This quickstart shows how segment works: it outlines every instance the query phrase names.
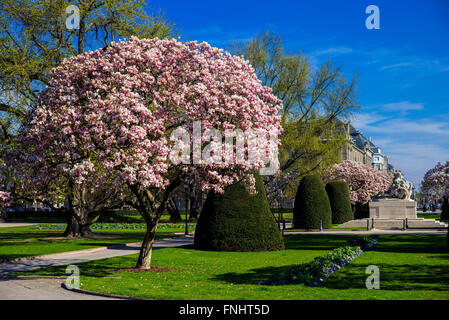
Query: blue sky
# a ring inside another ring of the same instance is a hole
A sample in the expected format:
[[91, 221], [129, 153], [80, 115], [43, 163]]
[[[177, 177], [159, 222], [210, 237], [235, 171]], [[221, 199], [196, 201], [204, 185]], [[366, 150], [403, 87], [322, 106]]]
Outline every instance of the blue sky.
[[[149, 0], [149, 8], [154, 10], [161, 9], [169, 20], [176, 24], [182, 33], [182, 40], [206, 41], [215, 46], [225, 48], [233, 40], [247, 40], [267, 30], [272, 30], [282, 35], [287, 49], [292, 52], [300, 50], [310, 58], [315, 66], [330, 58], [342, 68], [349, 78], [354, 72], [359, 74], [359, 85], [358, 92], [359, 102], [363, 107], [354, 120], [355, 126], [381, 148], [395, 166], [403, 171], [406, 177], [416, 185], [420, 182], [425, 171], [440, 161], [449, 161], [449, 0], [408, 1], [321, 0], [308, 1], [294, 0], [260, 1], [247, 0], [208, 1], [200, 0], [183, 1], [173, 0]], [[366, 15], [365, 10], [368, 5], [377, 5], [380, 10], [380, 30], [368, 30], [365, 26]]]

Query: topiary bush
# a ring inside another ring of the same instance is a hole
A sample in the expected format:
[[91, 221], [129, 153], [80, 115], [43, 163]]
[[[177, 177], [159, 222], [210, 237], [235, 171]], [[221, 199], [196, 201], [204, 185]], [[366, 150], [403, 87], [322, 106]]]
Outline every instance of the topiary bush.
[[303, 178], [299, 184], [295, 199], [293, 217], [293, 227], [297, 229], [319, 229], [321, 220], [323, 228], [330, 228], [332, 225], [332, 213], [329, 199], [323, 184], [318, 176], [310, 175]]
[[271, 212], [264, 187], [263, 181], [261, 175], [255, 174], [257, 194], [251, 195], [246, 189], [242, 182], [227, 187], [224, 194], [218, 194], [210, 191], [205, 202], [197, 223], [194, 241], [194, 247], [199, 250], [222, 251], [276, 251], [285, 249], [283, 237]]
[[332, 224], [340, 224], [344, 223], [348, 221], [354, 220], [354, 215], [352, 209], [350, 198], [350, 191], [348, 186], [346, 182], [342, 181], [334, 181], [326, 184], [325, 188], [330, 202], [332, 213]]

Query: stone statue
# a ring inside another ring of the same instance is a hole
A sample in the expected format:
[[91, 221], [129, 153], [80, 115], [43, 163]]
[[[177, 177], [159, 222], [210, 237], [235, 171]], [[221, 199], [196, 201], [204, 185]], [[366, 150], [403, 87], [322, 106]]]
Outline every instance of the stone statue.
[[406, 180], [401, 172], [395, 172], [394, 175], [391, 187], [388, 191], [388, 195], [393, 198], [396, 198], [404, 200], [410, 200], [412, 195], [413, 191], [412, 183]]

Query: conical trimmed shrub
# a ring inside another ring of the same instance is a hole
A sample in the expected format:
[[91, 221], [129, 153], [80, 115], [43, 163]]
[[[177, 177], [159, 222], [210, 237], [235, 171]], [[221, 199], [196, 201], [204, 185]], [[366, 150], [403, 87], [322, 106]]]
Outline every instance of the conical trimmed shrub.
[[299, 184], [295, 199], [293, 221], [293, 227], [296, 229], [319, 229], [322, 221], [322, 228], [330, 228], [332, 225], [332, 213], [330, 203], [324, 186], [319, 177], [314, 175], [310, 175], [303, 178]]
[[352, 209], [350, 198], [350, 191], [348, 186], [346, 182], [342, 181], [334, 181], [327, 183], [325, 188], [330, 202], [332, 213], [332, 224], [340, 224], [344, 223], [348, 221], [354, 220], [354, 215]]
[[276, 251], [285, 249], [283, 237], [279, 230], [276, 222], [270, 210], [262, 178], [259, 174], [255, 175], [257, 194], [253, 195], [249, 194], [242, 182], [230, 186], [225, 190], [224, 194], [219, 194], [212, 192], [209, 193], [198, 220], [195, 232], [194, 247], [199, 250], [222, 251]]

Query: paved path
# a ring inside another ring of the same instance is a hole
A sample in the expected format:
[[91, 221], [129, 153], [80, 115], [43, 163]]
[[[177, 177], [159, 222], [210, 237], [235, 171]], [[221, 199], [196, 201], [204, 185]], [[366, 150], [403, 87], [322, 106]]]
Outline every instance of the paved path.
[[37, 225], [42, 223], [24, 223], [16, 222], [18, 223], [10, 222], [6, 222], [0, 221], [0, 228], [15, 227], [28, 226], [33, 225]]
[[44, 279], [40, 278], [36, 279], [23, 278], [13, 279], [0, 279], [0, 300], [116, 300], [112, 298], [90, 295], [73, 292], [65, 289], [61, 287], [61, 283], [63, 283], [65, 279]]
[[[0, 300], [13, 300], [17, 299], [36, 300], [88, 300], [109, 299], [107, 298], [73, 292], [60, 288], [65, 279], [19, 278], [7, 278], [8, 274], [13, 272], [33, 270], [41, 268], [82, 263], [83, 262], [108, 258], [139, 253], [140, 243], [133, 243], [135, 244], [120, 245], [70, 252], [49, 255], [37, 257], [33, 259], [22, 261], [0, 263]], [[188, 245], [193, 243], [193, 236], [186, 236], [169, 239], [156, 240], [152, 249], [158, 249]]]
[[[22, 261], [13, 261], [0, 263], [0, 276], [3, 275], [15, 272], [26, 271], [56, 266], [76, 264], [89, 261], [109, 258], [139, 253], [140, 243], [132, 243], [134, 244], [114, 245], [111, 246], [84, 250], [60, 253], [41, 256]], [[156, 240], [153, 246], [153, 249], [158, 249], [172, 247], [176, 247], [186, 245], [193, 244], [193, 236], [186, 236], [169, 239]]]

